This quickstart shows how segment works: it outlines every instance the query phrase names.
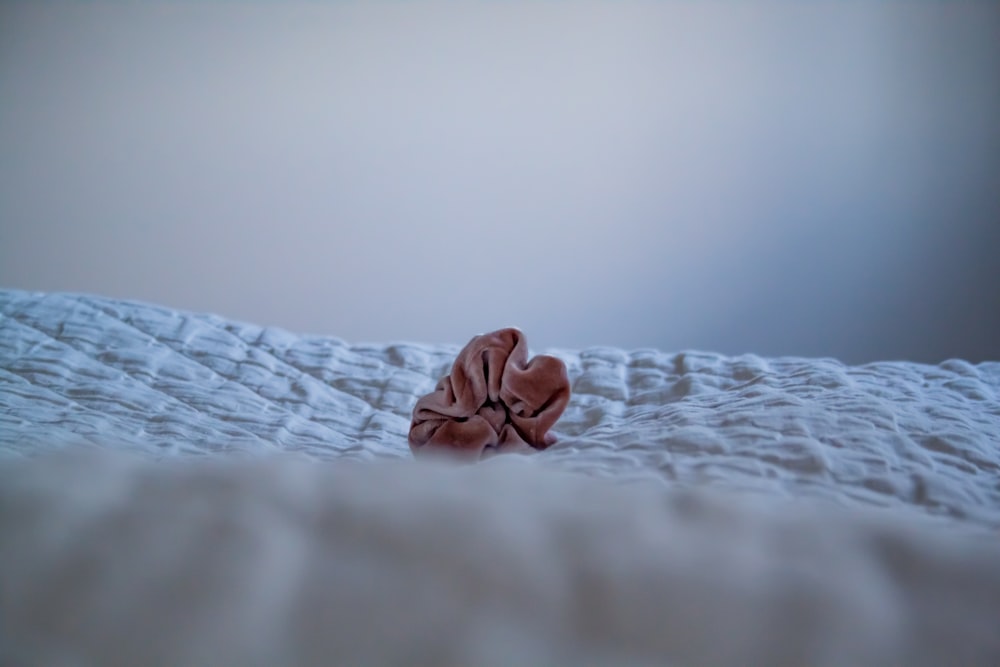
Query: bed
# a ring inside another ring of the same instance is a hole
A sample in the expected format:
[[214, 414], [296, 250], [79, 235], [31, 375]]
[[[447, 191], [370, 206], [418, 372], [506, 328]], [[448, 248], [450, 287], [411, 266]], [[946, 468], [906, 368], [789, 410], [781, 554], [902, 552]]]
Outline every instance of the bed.
[[414, 405], [448, 370], [460, 346], [405, 343], [354, 344], [141, 303], [85, 295], [1, 290], [0, 295], [0, 663], [13, 665], [572, 664], [777, 665], [1000, 664], [1000, 363], [950, 360], [934, 366], [898, 361], [849, 366], [834, 360], [608, 348], [543, 350], [567, 365], [572, 394], [549, 449], [532, 454], [498, 456], [474, 465], [414, 461], [406, 440]]

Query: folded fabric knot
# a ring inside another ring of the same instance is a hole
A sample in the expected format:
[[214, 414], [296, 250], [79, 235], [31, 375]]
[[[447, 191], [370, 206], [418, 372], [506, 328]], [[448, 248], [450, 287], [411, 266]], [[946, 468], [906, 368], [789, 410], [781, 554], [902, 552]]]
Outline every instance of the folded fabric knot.
[[548, 431], [564, 411], [570, 396], [570, 385], [565, 364], [555, 357], [540, 354], [529, 361], [527, 342], [523, 334], [514, 327], [474, 337], [461, 351], [452, 366], [451, 373], [440, 380], [433, 392], [419, 399], [414, 409], [409, 435], [410, 448], [415, 455], [433, 452], [446, 452], [475, 460], [492, 453], [531, 448], [544, 449], [556, 441]]

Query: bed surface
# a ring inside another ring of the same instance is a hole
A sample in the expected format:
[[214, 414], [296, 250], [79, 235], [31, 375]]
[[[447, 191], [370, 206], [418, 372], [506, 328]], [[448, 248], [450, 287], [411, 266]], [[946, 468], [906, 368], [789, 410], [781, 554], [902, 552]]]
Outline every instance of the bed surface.
[[[597, 348], [582, 350], [543, 350], [566, 361], [573, 389], [570, 405], [554, 429], [560, 442], [535, 457], [556, 467], [623, 479], [652, 478], [673, 486], [714, 484], [781, 495], [827, 497], [842, 503], [902, 507], [994, 527], [1000, 526], [1000, 362], [970, 364], [956, 359], [932, 366], [898, 361], [848, 366], [831, 359], [732, 357], [709, 353]], [[300, 336], [282, 330], [119, 300], [68, 294], [45, 294], [0, 290], [0, 457], [24, 456], [83, 443], [123, 447], [157, 458], [201, 454], [295, 452], [317, 459], [410, 458], [406, 438], [414, 402], [447, 373], [460, 345], [379, 344], [354, 346], [330, 336]]]
[[406, 442], [412, 407], [448, 370], [460, 345], [356, 344], [136, 303], [90, 296], [0, 290], [0, 665], [499, 665], [526, 664], [785, 666], [1000, 665], [1000, 364], [882, 362], [851, 367], [832, 360], [613, 349], [542, 350], [566, 361], [573, 392], [550, 449], [529, 455], [501, 455], [468, 467], [413, 460]]

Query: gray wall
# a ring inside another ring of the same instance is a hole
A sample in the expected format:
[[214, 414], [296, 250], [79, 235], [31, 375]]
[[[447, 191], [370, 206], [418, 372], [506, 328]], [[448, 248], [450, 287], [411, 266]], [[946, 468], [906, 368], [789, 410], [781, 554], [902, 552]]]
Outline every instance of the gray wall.
[[476, 332], [515, 323], [536, 347], [602, 345], [831, 356], [854, 362], [882, 359], [1000, 358], [1000, 4], [933, 1], [721, 2], [512, 0], [452, 2], [376, 2], [3, 3], [0, 7], [0, 285], [32, 289], [84, 291], [145, 300], [354, 340], [464, 341]]

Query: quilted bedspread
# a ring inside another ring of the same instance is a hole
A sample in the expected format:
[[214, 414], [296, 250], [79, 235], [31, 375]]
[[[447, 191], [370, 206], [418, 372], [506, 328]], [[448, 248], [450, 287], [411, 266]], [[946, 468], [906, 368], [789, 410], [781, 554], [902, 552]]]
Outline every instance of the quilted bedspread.
[[[950, 360], [935, 366], [893, 361], [851, 367], [830, 359], [731, 357], [707, 353], [595, 348], [584, 350], [547, 350], [567, 362], [572, 388], [571, 403], [554, 430], [560, 442], [536, 457], [559, 467], [619, 478], [652, 477], [673, 486], [713, 484], [778, 494], [824, 496], [841, 502], [905, 507], [1000, 527], [1000, 364]], [[459, 346], [400, 343], [356, 345], [328, 336], [305, 336], [216, 317], [100, 297], [0, 290], [0, 456], [23, 456], [79, 444], [129, 448], [155, 457], [242, 452], [294, 451], [318, 459], [410, 458], [406, 440], [413, 406], [448, 371]]]
[[406, 440], [414, 405], [449, 369], [458, 345], [352, 344], [118, 299], [0, 290], [0, 664], [21, 665], [515, 665], [919, 666], [1000, 664], [1000, 364], [883, 362], [851, 367], [833, 360], [614, 349], [545, 350], [566, 363], [573, 396], [554, 429], [558, 442], [540, 453], [500, 455], [471, 466], [413, 460]]

